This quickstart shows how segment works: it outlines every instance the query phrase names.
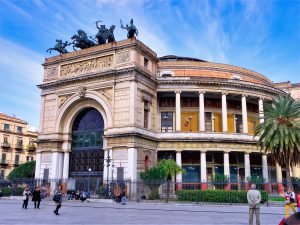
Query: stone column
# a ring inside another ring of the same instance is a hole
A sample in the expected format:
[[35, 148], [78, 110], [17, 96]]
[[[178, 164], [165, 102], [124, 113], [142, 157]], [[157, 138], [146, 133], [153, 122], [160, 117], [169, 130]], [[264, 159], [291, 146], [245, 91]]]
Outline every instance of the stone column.
[[206, 151], [201, 151], [201, 190], [207, 190], [208, 185], [207, 184], [207, 175], [206, 160]]
[[243, 128], [243, 133], [246, 133], [247, 135], [248, 131], [248, 126], [247, 111], [246, 97], [247, 97], [246, 95], [242, 95], [242, 112]]
[[269, 193], [270, 191], [269, 182], [268, 169], [267, 156], [268, 155], [264, 154], [262, 156], [262, 166], [264, 182], [264, 190], [268, 192]]
[[69, 157], [70, 153], [69, 152], [65, 152], [64, 154], [63, 169], [63, 179], [68, 179], [69, 175]]
[[104, 160], [103, 175], [103, 183], [106, 183], [107, 181], [107, 171], [108, 169], [106, 161], [109, 149], [108, 151], [108, 149], [104, 149]]
[[206, 92], [202, 91], [199, 91], [199, 126], [200, 132], [205, 132], [205, 116], [204, 99], [204, 93]]
[[51, 175], [50, 177], [51, 181], [51, 185], [50, 190], [51, 188], [51, 194], [53, 194], [56, 188], [58, 176], [59, 157], [59, 153], [57, 152], [52, 152], [52, 156], [51, 171]]
[[278, 162], [276, 162], [276, 178], [277, 184], [278, 194], [283, 194], [284, 192], [284, 187], [282, 177], [282, 169]]
[[131, 181], [136, 182], [137, 180], [137, 149], [135, 148], [128, 148], [128, 177]]
[[[178, 173], [177, 175], [176, 173], [176, 184], [177, 190], [181, 190], [182, 188], [182, 173]], [[181, 151], [176, 151], [176, 162], [178, 166], [182, 167], [182, 162]]]
[[229, 190], [231, 189], [230, 178], [230, 169], [229, 156], [229, 152], [224, 152], [224, 177], [225, 175], [228, 179], [228, 183], [225, 187], [225, 190]]
[[131, 125], [135, 125], [137, 120], [137, 83], [135, 82], [130, 82], [130, 89], [129, 110], [130, 114], [129, 117], [129, 121]]
[[176, 131], [179, 132], [181, 131], [181, 108], [180, 97], [181, 91], [175, 91], [176, 95]]
[[41, 152], [37, 152], [36, 155], [36, 160], [35, 175], [35, 179], [42, 179], [40, 171], [41, 169]]
[[258, 102], [259, 110], [259, 118], [260, 124], [264, 122], [264, 112], [263, 103], [263, 99], [261, 98], [260, 97]]
[[227, 102], [226, 97], [227, 93], [222, 93], [222, 126], [223, 132], [228, 132], [228, 123], [227, 108]]
[[251, 176], [250, 161], [250, 157], [249, 153], [245, 152], [244, 156], [245, 170], [245, 178], [246, 186], [246, 190], [250, 190], [248, 189], [250, 188], [248, 180]]
[[137, 148], [128, 148], [128, 177], [131, 181], [130, 189], [129, 194], [130, 192], [130, 198], [132, 199], [136, 199], [138, 198], [137, 193], [137, 156]]

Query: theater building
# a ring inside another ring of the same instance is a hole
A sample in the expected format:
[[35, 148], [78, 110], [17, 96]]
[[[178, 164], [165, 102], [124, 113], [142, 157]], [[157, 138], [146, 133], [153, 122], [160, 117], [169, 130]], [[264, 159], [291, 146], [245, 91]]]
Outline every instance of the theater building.
[[[81, 178], [91, 176], [105, 182], [107, 179], [129, 179], [133, 181], [139, 180], [139, 173], [152, 166], [160, 159], [173, 159], [187, 172], [176, 176], [176, 182], [203, 182], [202, 189], [208, 188], [212, 177], [217, 174], [222, 174], [230, 178], [232, 185], [241, 181], [247, 182], [251, 176], [262, 176], [267, 188], [277, 190], [272, 183], [281, 182], [285, 175], [284, 168], [282, 168], [267, 155], [261, 153], [257, 146], [257, 137], [253, 137], [255, 126], [263, 121], [263, 106], [274, 97], [285, 92], [277, 87], [266, 77], [256, 72], [236, 66], [209, 62], [194, 58], [171, 56], [157, 57], [155, 52], [133, 37], [126, 40], [94, 47], [45, 59], [43, 83], [37, 86], [41, 89], [41, 111], [37, 153], [36, 158], [37, 163], [35, 175], [37, 179], [58, 179]], [[293, 176], [300, 176], [299, 168], [292, 168]], [[107, 168], [105, 160], [109, 156], [113, 160]]]

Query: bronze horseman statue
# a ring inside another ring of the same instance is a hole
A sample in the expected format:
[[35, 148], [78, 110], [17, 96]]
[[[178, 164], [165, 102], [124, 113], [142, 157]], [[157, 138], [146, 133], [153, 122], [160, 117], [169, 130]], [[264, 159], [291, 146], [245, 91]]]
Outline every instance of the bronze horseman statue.
[[98, 30], [98, 32], [95, 36], [99, 45], [104, 44], [106, 44], [106, 40], [108, 44], [115, 41], [114, 34], [115, 25], [112, 25], [109, 30], [104, 26], [106, 25], [100, 25], [100, 28], [98, 24], [99, 23], [103, 21], [96, 21], [96, 26]]
[[51, 51], [54, 50], [60, 53], [61, 54], [63, 54], [69, 52], [65, 49], [66, 47], [67, 45], [68, 47], [68, 43], [67, 41], [63, 43], [62, 40], [56, 39], [56, 43], [57, 42], [53, 48], [50, 48], [46, 51], [49, 52], [51, 55]]
[[123, 26], [122, 21], [123, 20], [120, 20], [121, 26], [122, 29], [126, 29], [128, 31], [127, 36], [127, 38], [131, 38], [135, 36], [135, 35], [138, 36], [138, 29], [134, 26], [133, 21], [133, 19], [130, 20], [130, 24], [129, 27], [127, 23], [126, 27]]

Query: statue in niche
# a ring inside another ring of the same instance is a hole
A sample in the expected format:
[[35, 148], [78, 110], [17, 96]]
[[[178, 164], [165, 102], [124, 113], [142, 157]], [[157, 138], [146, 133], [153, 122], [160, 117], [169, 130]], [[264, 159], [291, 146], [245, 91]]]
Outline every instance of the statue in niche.
[[69, 44], [68, 45], [68, 41], [67, 41], [63, 43], [62, 40], [58, 39], [56, 39], [56, 43], [57, 42], [53, 48], [50, 48], [46, 51], [49, 52], [51, 55], [51, 51], [54, 50], [60, 53], [60, 54], [64, 54], [69, 52], [65, 49]]
[[122, 21], [123, 20], [120, 20], [121, 26], [121, 28], [126, 30], [128, 31], [127, 36], [127, 38], [131, 38], [135, 36], [135, 35], [138, 36], [138, 30], [133, 23], [133, 19], [130, 20], [130, 24], [129, 27], [127, 23], [126, 27], [123, 26]]

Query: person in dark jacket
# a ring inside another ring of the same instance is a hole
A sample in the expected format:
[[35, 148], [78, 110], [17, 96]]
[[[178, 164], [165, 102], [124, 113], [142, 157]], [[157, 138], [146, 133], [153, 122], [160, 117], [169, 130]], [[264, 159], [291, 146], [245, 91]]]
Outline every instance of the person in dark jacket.
[[33, 195], [32, 200], [34, 203], [34, 205], [35, 209], [40, 207], [41, 196], [40, 187], [38, 186], [36, 186], [33, 192]]
[[56, 209], [53, 211], [56, 215], [60, 215], [59, 214], [58, 212], [59, 208], [61, 208], [62, 198], [63, 197], [62, 194], [62, 188], [59, 184], [58, 186], [59, 187], [55, 190], [53, 200], [54, 200], [56, 205]]

